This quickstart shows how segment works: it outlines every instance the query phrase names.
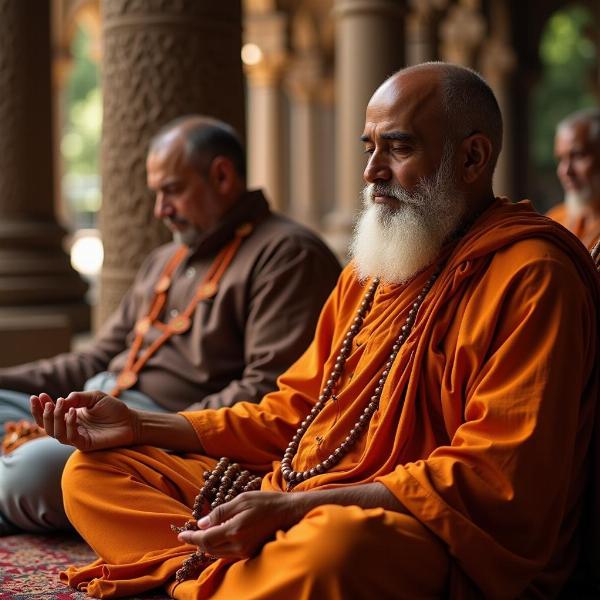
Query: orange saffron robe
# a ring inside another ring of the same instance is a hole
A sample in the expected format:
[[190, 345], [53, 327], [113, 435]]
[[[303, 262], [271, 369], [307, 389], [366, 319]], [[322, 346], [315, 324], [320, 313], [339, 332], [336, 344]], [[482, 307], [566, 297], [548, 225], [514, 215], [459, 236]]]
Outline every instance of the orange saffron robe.
[[547, 211], [546, 215], [559, 223], [565, 227], [581, 240], [581, 241], [590, 251], [596, 241], [600, 240], [600, 213], [589, 209], [584, 211], [580, 216], [576, 217], [568, 214], [566, 204], [562, 203]]
[[[598, 394], [598, 310], [600, 299], [598, 276], [584, 248], [553, 222], [536, 214], [527, 202], [515, 204], [499, 198], [446, 254], [444, 269], [421, 306], [413, 330], [393, 364], [377, 410], [365, 433], [340, 463], [327, 472], [296, 485], [292, 493], [379, 481], [386, 486], [418, 521], [444, 544], [451, 561], [450, 596], [465, 597], [475, 588], [486, 598], [510, 598], [525, 594], [556, 594], [575, 567], [581, 542], [582, 504], [592, 465], [590, 449]], [[289, 441], [317, 399], [367, 287], [348, 266], [323, 309], [312, 346], [279, 380], [279, 390], [267, 395], [259, 405], [243, 403], [224, 409], [183, 414], [195, 429], [207, 456], [228, 456], [264, 476], [262, 490], [286, 491], [279, 462]], [[292, 466], [297, 470], [308, 469], [324, 458], [343, 440], [368, 402], [410, 307], [433, 270], [434, 265], [405, 285], [380, 286], [347, 362], [336, 395], [312, 423], [301, 442]], [[101, 557], [95, 564], [67, 570], [62, 579], [84, 590], [92, 578], [94, 595], [112, 597], [166, 584], [186, 555], [174, 539], [172, 550], [163, 546], [164, 535], [157, 535], [155, 551], [139, 555], [109, 546], [111, 531], [97, 531], [82, 510], [67, 506], [68, 515]], [[230, 561], [216, 561], [200, 576], [196, 598], [229, 576]], [[149, 549], [154, 531], [139, 531]], [[86, 501], [100, 511], [103, 501], [100, 496]], [[156, 450], [148, 450], [148, 460], [160, 466]], [[112, 535], [125, 523], [115, 516]], [[102, 497], [111, 497], [111, 489], [102, 489]], [[69, 497], [69, 477], [62, 484]], [[197, 458], [199, 471], [207, 463]], [[381, 572], [376, 577], [395, 576]]]

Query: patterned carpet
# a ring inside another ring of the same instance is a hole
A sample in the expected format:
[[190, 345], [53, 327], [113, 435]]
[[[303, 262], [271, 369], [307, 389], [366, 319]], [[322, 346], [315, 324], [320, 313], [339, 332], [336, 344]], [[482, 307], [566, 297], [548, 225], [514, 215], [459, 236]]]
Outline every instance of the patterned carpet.
[[[23, 535], [0, 537], [0, 600], [84, 600], [90, 598], [85, 594], [64, 586], [58, 579], [58, 573], [69, 565], [89, 562], [95, 558], [90, 548], [77, 537], [65, 534], [48, 536]], [[140, 596], [138, 600], [163, 600], [167, 598], [164, 592]]]

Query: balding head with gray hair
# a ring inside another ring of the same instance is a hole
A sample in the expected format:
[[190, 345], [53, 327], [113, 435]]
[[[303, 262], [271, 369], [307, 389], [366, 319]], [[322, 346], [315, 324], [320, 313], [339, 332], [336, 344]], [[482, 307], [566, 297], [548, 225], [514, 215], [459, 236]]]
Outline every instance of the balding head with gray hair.
[[556, 172], [564, 191], [564, 204], [554, 208], [548, 214], [575, 232], [586, 246], [594, 242], [600, 233], [600, 109], [596, 107], [579, 110], [570, 114], [557, 124], [554, 144], [554, 152], [557, 163]]
[[565, 128], [571, 128], [579, 124], [583, 124], [587, 125], [587, 131], [588, 141], [599, 147], [600, 147], [600, 108], [594, 107], [579, 110], [570, 114], [558, 123], [557, 130]]
[[223, 156], [231, 160], [239, 177], [244, 180], [246, 179], [246, 161], [245, 152], [239, 136], [235, 129], [228, 124], [215, 118], [203, 115], [187, 115], [175, 119], [163, 126], [151, 140], [148, 154], [158, 152], [176, 137], [182, 137], [184, 145], [184, 154], [187, 161], [195, 166], [200, 173], [204, 173], [213, 159], [217, 156]]

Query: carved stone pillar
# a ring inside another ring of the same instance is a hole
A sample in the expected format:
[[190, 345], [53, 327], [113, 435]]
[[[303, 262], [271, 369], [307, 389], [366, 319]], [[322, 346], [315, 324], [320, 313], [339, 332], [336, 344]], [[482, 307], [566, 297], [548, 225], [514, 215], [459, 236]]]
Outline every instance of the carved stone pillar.
[[327, 171], [326, 163], [333, 157], [327, 156], [323, 137], [328, 134], [324, 112], [329, 106], [332, 94], [333, 81], [328, 68], [329, 61], [319, 39], [319, 30], [323, 27], [316, 14], [300, 13], [294, 18], [293, 29], [293, 59], [286, 80], [286, 86], [290, 102], [290, 193], [290, 212], [293, 217], [316, 230], [320, 229], [326, 191], [323, 184], [331, 177], [332, 170]]
[[364, 184], [362, 176], [365, 164], [363, 149], [359, 140], [364, 127], [365, 110], [372, 93], [387, 77], [404, 65], [404, 42], [403, 3], [393, 0], [336, 0], [334, 4], [334, 16], [336, 20], [336, 178], [336, 208], [327, 218], [327, 239], [334, 250], [341, 256], [345, 256], [348, 240], [360, 203], [360, 193]]
[[449, 9], [446, 17], [440, 27], [441, 46], [440, 53], [442, 60], [474, 68], [476, 64], [477, 53], [486, 33], [486, 22], [481, 12], [481, 0], [458, 0], [458, 2]]
[[311, 61], [304, 61], [296, 64], [292, 76], [287, 82], [287, 86], [290, 99], [290, 138], [293, 142], [290, 146], [290, 163], [292, 167], [290, 173], [290, 212], [293, 217], [307, 225], [314, 228], [318, 226], [319, 213], [318, 208], [318, 188], [317, 173], [319, 157], [319, 117], [317, 79], [313, 79], [312, 71], [317, 65], [311, 65]]
[[494, 91], [503, 115], [503, 149], [499, 157], [494, 177], [494, 189], [497, 194], [512, 197], [514, 191], [513, 178], [513, 142], [512, 136], [513, 126], [511, 76], [516, 66], [516, 56], [511, 44], [510, 23], [507, 4], [502, 0], [492, 0], [490, 8], [490, 17], [489, 21], [491, 32], [483, 47], [480, 58], [481, 72]]
[[158, 128], [173, 118], [190, 113], [208, 114], [231, 123], [241, 134], [244, 130], [243, 78], [240, 58], [241, 44], [241, 8], [239, 0], [216, 2], [212, 0], [181, 0], [174, 2], [155, 0], [103, 0], [103, 107], [102, 178], [103, 198], [100, 221], [104, 250], [97, 321], [101, 323], [113, 311], [148, 252], [168, 238], [167, 230], [153, 218], [153, 199], [146, 187], [145, 159], [149, 140]]
[[245, 19], [245, 48], [254, 55], [245, 58], [245, 71], [247, 79], [248, 107], [248, 186], [263, 188], [272, 205], [279, 210], [285, 209], [287, 202], [284, 183], [286, 178], [282, 135], [281, 80], [287, 57], [287, 19], [284, 13], [265, 9], [264, 13], [248, 14]]
[[409, 0], [410, 11], [406, 19], [406, 65], [415, 65], [424, 62], [436, 60], [437, 56], [437, 14], [446, 7], [448, 0]]
[[[33, 17], [30, 3], [19, 0], [0, 0], [0, 190], [0, 318], [1, 350], [10, 354], [11, 348], [7, 348], [5, 323], [10, 324], [11, 336], [18, 334], [14, 324], [18, 321], [26, 330], [28, 319], [46, 330], [63, 330], [57, 337], [58, 345], [45, 344], [44, 355], [66, 349], [64, 329], [85, 329], [88, 324], [89, 309], [83, 299], [87, 286], [70, 266], [69, 259], [61, 246], [65, 231], [57, 223], [54, 212], [50, 43], [50, 2], [37, 2]], [[36, 358], [37, 348], [31, 344], [31, 354], [19, 359]], [[55, 325], [47, 329], [44, 323], [45, 317]], [[8, 364], [5, 356], [0, 356], [0, 363]]]

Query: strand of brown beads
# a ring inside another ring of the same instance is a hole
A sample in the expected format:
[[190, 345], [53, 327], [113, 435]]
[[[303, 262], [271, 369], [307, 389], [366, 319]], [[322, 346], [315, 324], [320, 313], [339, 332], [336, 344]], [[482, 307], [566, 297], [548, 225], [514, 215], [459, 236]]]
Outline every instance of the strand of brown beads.
[[360, 330], [365, 318], [371, 307], [379, 279], [374, 279], [367, 290], [354, 319], [343, 341], [332, 371], [316, 403], [308, 415], [303, 421], [288, 445], [281, 462], [281, 471], [289, 491], [298, 483], [325, 472], [340, 462], [353, 446], [367, 427], [378, 407], [383, 388], [394, 361], [400, 350], [410, 333], [420, 307], [439, 274], [439, 268], [427, 281], [410, 309], [400, 334], [393, 345], [377, 384], [368, 404], [345, 438], [327, 458], [308, 470], [296, 471], [292, 468], [292, 462], [297, 452], [301, 440], [311, 424], [330, 398], [335, 398], [334, 391], [344, 369], [346, 360], [350, 354], [354, 338]]
[[[179, 533], [186, 530], [198, 530], [197, 521], [216, 507], [229, 501], [241, 493], [260, 489], [261, 478], [252, 474], [250, 471], [242, 469], [238, 463], [233, 463], [227, 458], [223, 457], [218, 462], [215, 468], [211, 471], [205, 471], [203, 475], [205, 482], [195, 499], [192, 511], [192, 519], [188, 520], [182, 527], [172, 525], [171, 529], [175, 532]], [[204, 567], [215, 559], [199, 549], [183, 562], [181, 568], [175, 573], [175, 579], [179, 582], [196, 577]]]

